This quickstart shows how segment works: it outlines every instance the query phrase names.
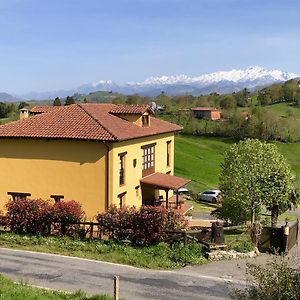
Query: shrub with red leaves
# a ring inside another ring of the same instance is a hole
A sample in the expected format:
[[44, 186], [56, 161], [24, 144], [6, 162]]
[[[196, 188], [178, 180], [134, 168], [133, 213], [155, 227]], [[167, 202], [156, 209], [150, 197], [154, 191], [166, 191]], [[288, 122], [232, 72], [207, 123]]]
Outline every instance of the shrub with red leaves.
[[111, 239], [120, 241], [121, 240], [128, 240], [137, 245], [148, 245], [157, 243], [165, 240], [166, 237], [165, 230], [181, 230], [187, 227], [187, 225], [182, 214], [176, 210], [159, 207], [145, 206], [140, 209], [124, 207], [119, 209], [112, 205], [105, 213], [98, 214], [97, 219], [100, 224], [101, 224], [102, 232]]
[[81, 205], [77, 202], [73, 200], [69, 201], [65, 201], [57, 202], [52, 206], [51, 212], [52, 222], [55, 223], [55, 230], [61, 235], [67, 235], [71, 236], [75, 235], [76, 231], [79, 226], [73, 225], [69, 223], [75, 223], [80, 222], [83, 217], [84, 217], [85, 213], [82, 209]]
[[61, 234], [68, 232], [68, 224], [74, 222], [79, 222], [84, 215], [84, 214], [79, 203], [75, 201], [65, 201], [53, 204], [48, 201], [40, 199], [21, 199], [17, 200], [11, 200], [6, 204], [7, 212], [6, 216], [8, 220], [8, 226], [12, 232], [23, 234], [40, 234], [45, 235], [50, 233], [50, 224], [56, 222], [60, 226], [56, 226], [56, 230]]
[[0, 210], [0, 226], [6, 228], [8, 224], [8, 219], [4, 214], [2, 210]]
[[17, 200], [10, 200], [6, 205], [7, 210], [8, 226], [11, 231], [22, 234], [46, 234], [48, 229], [48, 225], [51, 220], [51, 207], [50, 202], [39, 199], [21, 199]]

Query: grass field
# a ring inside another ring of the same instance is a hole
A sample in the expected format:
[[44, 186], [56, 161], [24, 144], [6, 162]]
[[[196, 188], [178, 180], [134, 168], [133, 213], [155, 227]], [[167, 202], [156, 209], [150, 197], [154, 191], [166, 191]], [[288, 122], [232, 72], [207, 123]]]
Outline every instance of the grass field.
[[280, 117], [294, 117], [298, 119], [300, 119], [300, 108], [292, 105], [289, 103], [277, 103], [275, 104], [269, 105], [265, 107], [267, 109], [271, 111], [276, 115]]
[[189, 185], [189, 188], [196, 193], [208, 188], [217, 188], [219, 181], [218, 177], [221, 170], [221, 164], [225, 150], [229, 147], [232, 142], [227, 139], [215, 138], [197, 137], [182, 135], [176, 136], [175, 145], [175, 175], [176, 175], [192, 179], [192, 181]]
[[94, 300], [112, 300], [113, 298], [109, 296], [105, 295], [96, 295], [89, 297], [84, 292], [80, 291], [73, 293], [67, 293], [37, 288], [35, 288], [23, 283], [20, 284], [16, 283], [0, 274], [0, 298], [7, 300], [89, 300], [87, 299]]
[[[224, 153], [233, 142], [229, 139], [221, 138], [198, 137], [182, 135], [177, 135], [175, 141], [175, 175], [181, 176], [192, 180], [188, 187], [195, 193], [208, 189], [217, 188], [219, 183], [219, 176]], [[300, 143], [285, 143], [275, 142], [281, 152], [287, 159], [291, 166], [293, 171], [298, 178], [298, 182], [299, 184], [300, 172]]]

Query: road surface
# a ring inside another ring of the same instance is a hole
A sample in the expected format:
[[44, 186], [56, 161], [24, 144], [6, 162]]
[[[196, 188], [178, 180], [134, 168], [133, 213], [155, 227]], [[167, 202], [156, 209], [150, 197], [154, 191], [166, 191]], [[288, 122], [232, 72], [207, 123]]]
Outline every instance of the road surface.
[[[121, 297], [127, 300], [139, 300], [158, 299], [162, 300], [189, 299], [229, 299], [228, 294], [228, 281], [230, 281], [230, 276], [223, 276], [221, 271], [219, 276], [202, 274], [193, 268], [185, 268], [175, 271], [162, 271], [141, 269], [128, 266], [69, 257], [18, 250], [0, 248], [0, 273], [1, 273], [17, 281], [27, 282], [28, 284], [66, 291], [73, 291], [81, 289], [90, 294], [105, 293], [113, 295], [113, 275], [120, 275], [120, 293]], [[232, 279], [237, 284], [241, 283], [238, 280]]]

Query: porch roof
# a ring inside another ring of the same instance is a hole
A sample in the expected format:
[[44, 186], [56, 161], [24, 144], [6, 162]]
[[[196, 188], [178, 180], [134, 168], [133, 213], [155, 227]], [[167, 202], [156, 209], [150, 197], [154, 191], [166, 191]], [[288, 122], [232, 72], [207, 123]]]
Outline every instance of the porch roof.
[[140, 183], [145, 185], [149, 185], [158, 189], [162, 189], [167, 190], [172, 189], [177, 190], [185, 185], [191, 181], [191, 180], [172, 175], [158, 172], [157, 172], [142, 178], [140, 181]]

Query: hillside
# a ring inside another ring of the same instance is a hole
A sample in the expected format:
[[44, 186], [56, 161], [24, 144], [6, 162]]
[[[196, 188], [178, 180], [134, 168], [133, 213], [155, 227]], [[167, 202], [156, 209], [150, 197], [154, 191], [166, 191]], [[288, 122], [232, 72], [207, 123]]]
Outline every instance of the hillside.
[[[217, 138], [197, 137], [182, 135], [178, 135], [175, 139], [175, 175], [181, 176], [187, 178], [194, 179], [189, 185], [189, 187], [192, 191], [197, 193], [206, 189], [218, 188], [219, 176], [224, 153], [233, 142], [231, 139]], [[300, 143], [283, 143], [275, 142], [281, 152], [287, 159], [291, 166], [293, 171], [297, 177], [297, 183], [300, 184]]]
[[84, 100], [85, 98], [87, 102], [100, 103], [111, 103], [114, 99], [118, 98], [122, 98], [124, 97], [122, 94], [109, 92], [105, 91], [98, 91], [90, 93], [87, 95], [82, 95], [79, 99], [79, 101], [83, 102]]
[[0, 92], [0, 102], [10, 102], [17, 101], [19, 100], [15, 97], [9, 94], [4, 92]]

